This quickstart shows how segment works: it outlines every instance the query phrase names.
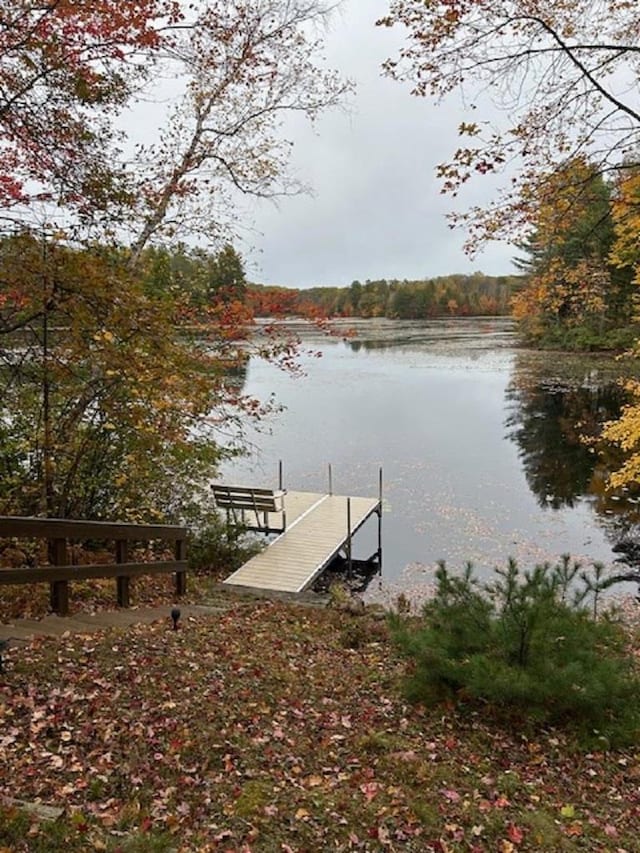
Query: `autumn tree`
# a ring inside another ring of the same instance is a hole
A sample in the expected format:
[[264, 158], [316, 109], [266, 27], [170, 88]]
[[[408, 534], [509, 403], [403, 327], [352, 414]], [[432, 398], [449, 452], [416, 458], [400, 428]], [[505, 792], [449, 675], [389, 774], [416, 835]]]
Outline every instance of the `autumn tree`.
[[[208, 269], [208, 310], [194, 312], [185, 282], [162, 249], [181, 240], [196, 240], [217, 250], [232, 232], [237, 193], [271, 197], [304, 189], [287, 171], [290, 145], [281, 132], [284, 115], [295, 111], [313, 120], [321, 111], [337, 104], [349, 86], [322, 65], [321, 25], [329, 13], [320, 0], [261, 0], [199, 4], [151, 0], [129, 3], [60, 1], [44, 4], [21, 0], [0, 5], [0, 174], [5, 227], [0, 263], [1, 418], [8, 453], [0, 498], [5, 511], [66, 515], [148, 517], [174, 514], [219, 461], [222, 445], [233, 441], [241, 416], [261, 414], [260, 402], [244, 399], [237, 377], [229, 382], [231, 368], [239, 369], [252, 351], [250, 313], [240, 301], [242, 263], [227, 252], [223, 269]], [[294, 353], [289, 343], [258, 340], [253, 351], [289, 365]], [[156, 127], [129, 118], [147, 102], [171, 101], [164, 111], [157, 104]], [[231, 281], [226, 279], [233, 259], [236, 268]], [[147, 135], [135, 138], [136, 127]]]
[[640, 243], [638, 239], [640, 232], [640, 174], [637, 168], [630, 168], [620, 175], [615, 183], [612, 198], [612, 219], [615, 238], [611, 253], [611, 261], [614, 266], [623, 270], [630, 270], [635, 285], [640, 284]]
[[212, 475], [223, 454], [233, 452], [233, 416], [244, 409], [255, 415], [260, 413], [254, 402], [243, 398], [236, 371], [247, 361], [241, 342], [228, 339], [226, 328], [209, 316], [205, 333], [212, 346], [202, 346], [202, 333], [194, 340], [188, 301], [183, 292], [148, 291], [144, 277], [124, 275], [119, 252], [97, 248], [92, 250], [36, 241], [28, 233], [3, 240], [0, 249], [0, 276], [27, 275], [40, 291], [44, 307], [39, 321], [21, 325], [0, 350], [0, 382], [6, 470], [0, 483], [0, 511], [72, 517], [154, 518], [158, 512], [175, 517], [195, 499], [202, 476]]
[[[122, 240], [124, 230], [134, 263], [151, 238], [175, 239], [177, 233], [219, 239], [233, 192], [266, 196], [294, 193], [304, 187], [286, 171], [291, 145], [280, 132], [284, 115], [295, 111], [313, 120], [323, 110], [338, 103], [350, 86], [322, 64], [321, 25], [330, 12], [320, 0], [188, 3], [181, 0], [140, 0], [124, 5], [111, 0], [93, 2], [6, 0], [0, 4], [0, 162], [5, 208], [22, 204], [20, 214], [28, 215], [28, 202], [49, 200], [48, 223], [60, 209], [67, 229], [79, 210], [83, 227], [100, 212], [103, 231]], [[156, 109], [136, 116], [135, 108], [156, 101]]]
[[[636, 286], [640, 283], [640, 256], [638, 236], [640, 232], [640, 221], [637, 216], [640, 205], [640, 178], [636, 168], [622, 177], [617, 183], [613, 207], [613, 216], [616, 238], [612, 253], [612, 262], [620, 267], [632, 269]], [[611, 483], [614, 488], [635, 490], [640, 479], [640, 383], [636, 380], [627, 380], [624, 384], [631, 401], [624, 407], [620, 418], [607, 423], [603, 432], [603, 438], [623, 452], [626, 461], [611, 476]], [[636, 343], [635, 356], [639, 355], [639, 347]], [[637, 313], [638, 305], [636, 297], [635, 308]]]
[[227, 243], [211, 260], [207, 285], [207, 291], [210, 302], [222, 297], [226, 300], [233, 300], [244, 301], [246, 294], [246, 276], [242, 259], [237, 251], [231, 244]]
[[603, 347], [608, 345], [606, 337], [617, 324], [625, 325], [630, 319], [629, 275], [616, 270], [609, 261], [614, 235], [611, 211], [611, 188], [593, 164], [579, 157], [559, 173], [550, 175], [547, 184], [558, 187], [551, 198], [545, 189], [532, 221], [533, 229], [521, 246], [527, 256], [517, 261], [520, 268], [528, 274], [527, 284], [514, 296], [514, 314], [520, 321], [521, 330], [526, 337], [537, 342], [544, 341], [567, 345], [569, 333], [579, 328], [584, 339], [586, 328]]
[[114, 114], [126, 104], [149, 74], [152, 57], [160, 50], [163, 29], [176, 23], [180, 15], [179, 4], [170, 0], [138, 0], [125, 4], [104, 0], [57, 0], [45, 3], [34, 0], [3, 0], [0, 6], [0, 204], [6, 211], [27, 205], [45, 199], [90, 215], [90, 204], [102, 209], [106, 203], [114, 204], [126, 187], [113, 163], [117, 135], [112, 121]]
[[413, 95], [443, 98], [456, 89], [465, 92], [468, 115], [458, 128], [464, 141], [449, 162], [438, 167], [445, 191], [455, 194], [474, 175], [508, 171], [510, 183], [487, 208], [474, 207], [459, 219], [468, 228], [472, 247], [490, 238], [522, 239], [528, 232], [542, 195], [547, 194], [551, 203], [566, 169], [578, 157], [589, 157], [602, 175], [624, 168], [640, 149], [640, 117], [635, 96], [640, 57], [636, 36], [640, 27], [640, 8], [624, 0], [578, 0], [549, 3], [536, 0], [498, 0], [488, 3], [471, 0], [392, 0], [389, 13], [378, 24], [402, 27], [406, 34], [405, 47], [384, 65], [388, 75], [410, 84]]

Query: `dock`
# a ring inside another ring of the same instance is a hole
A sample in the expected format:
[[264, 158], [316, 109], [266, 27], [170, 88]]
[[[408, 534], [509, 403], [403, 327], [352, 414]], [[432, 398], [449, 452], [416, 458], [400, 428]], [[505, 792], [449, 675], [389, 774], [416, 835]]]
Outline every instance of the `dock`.
[[[374, 514], [378, 514], [378, 552], [371, 559], [381, 560], [381, 525], [382, 497], [376, 498], [343, 496], [326, 493], [287, 491], [284, 497], [286, 516], [286, 528], [259, 554], [252, 558], [224, 581], [226, 585], [300, 594], [308, 588], [341, 551], [351, 561], [352, 539], [359, 528]], [[270, 522], [276, 528], [278, 520], [275, 513]]]

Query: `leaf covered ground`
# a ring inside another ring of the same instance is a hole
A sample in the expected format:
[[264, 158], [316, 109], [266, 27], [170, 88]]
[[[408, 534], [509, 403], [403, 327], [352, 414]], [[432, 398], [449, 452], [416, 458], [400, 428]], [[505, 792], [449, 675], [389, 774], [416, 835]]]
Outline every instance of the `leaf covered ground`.
[[[39, 619], [50, 613], [50, 590], [48, 582], [39, 584], [7, 585], [1, 587], [2, 605], [0, 616], [0, 623], [10, 623], [22, 617]], [[69, 606], [69, 613], [95, 612], [115, 609], [117, 600], [115, 578], [74, 581], [70, 587]], [[172, 576], [162, 574], [132, 578], [130, 587], [132, 603], [136, 606], [163, 606], [172, 600], [175, 590]], [[191, 603], [199, 603], [211, 587], [209, 578], [190, 574], [187, 594], [182, 600]]]
[[[405, 666], [389, 643], [385, 622], [374, 617], [257, 601], [211, 617], [185, 621], [176, 633], [164, 624], [37, 641], [8, 650], [0, 685], [0, 851], [285, 851], [500, 851], [640, 851], [640, 752], [577, 752], [561, 732], [507, 728], [479, 710], [407, 706], [402, 696], [401, 679]], [[9, 803], [7, 798], [65, 808], [58, 821], [46, 822]]]

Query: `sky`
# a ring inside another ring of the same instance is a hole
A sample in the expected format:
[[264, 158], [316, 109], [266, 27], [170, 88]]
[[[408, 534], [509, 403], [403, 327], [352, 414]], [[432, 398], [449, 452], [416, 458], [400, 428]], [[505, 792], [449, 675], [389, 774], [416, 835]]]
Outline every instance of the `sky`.
[[[347, 286], [354, 280], [381, 279], [418, 279], [479, 270], [487, 274], [502, 275], [515, 272], [511, 262], [516, 250], [507, 244], [493, 243], [472, 261], [463, 253], [464, 231], [450, 229], [446, 216], [457, 202], [441, 193], [435, 171], [437, 164], [449, 159], [458, 146], [457, 126], [466, 117], [460, 95], [451, 96], [443, 105], [409, 95], [409, 86], [382, 77], [380, 64], [395, 53], [402, 31], [374, 27], [375, 20], [389, 10], [387, 0], [344, 0], [334, 19], [326, 41], [327, 62], [356, 83], [356, 90], [349, 100], [348, 109], [324, 115], [312, 129], [298, 122], [285, 128], [294, 145], [293, 168], [297, 176], [313, 186], [313, 195], [281, 199], [278, 203], [256, 200], [243, 213], [246, 245], [242, 249], [250, 281], [301, 288], [319, 285]], [[460, 198], [459, 209], [489, 201], [494, 187], [480, 176]]]

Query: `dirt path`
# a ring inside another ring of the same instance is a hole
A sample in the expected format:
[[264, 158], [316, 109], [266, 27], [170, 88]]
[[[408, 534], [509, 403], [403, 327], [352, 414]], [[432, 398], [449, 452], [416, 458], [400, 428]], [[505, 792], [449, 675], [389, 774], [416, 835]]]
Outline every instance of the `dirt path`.
[[[87, 634], [110, 628], [122, 628], [137, 624], [147, 624], [164, 619], [170, 627], [172, 623], [171, 614], [172, 605], [156, 607], [99, 611], [95, 613], [81, 612], [67, 617], [63, 617], [52, 614], [40, 619], [16, 619], [12, 623], [0, 625], [0, 640], [15, 642], [26, 642], [36, 637], [47, 636], [62, 636], [66, 634]], [[232, 607], [234, 602], [231, 600], [213, 605], [196, 605], [190, 604], [180, 605], [180, 619], [224, 612]]]
[[[165, 605], [153, 607], [138, 607], [90, 612], [75, 612], [66, 618], [51, 613], [41, 619], [21, 618], [5, 624], [0, 624], [0, 643], [16, 644], [28, 642], [37, 637], [55, 637], [76, 634], [88, 634], [111, 628], [123, 628], [138, 624], [148, 624], [161, 620], [166, 621], [168, 627], [172, 626], [171, 610], [175, 605], [170, 602]], [[308, 593], [296, 595], [276, 594], [269, 595], [259, 590], [242, 590], [240, 594], [230, 591], [219, 585], [204, 604], [178, 604], [181, 621], [191, 618], [223, 613], [242, 604], [246, 605], [261, 598], [279, 599], [310, 606], [326, 606], [326, 597]]]

